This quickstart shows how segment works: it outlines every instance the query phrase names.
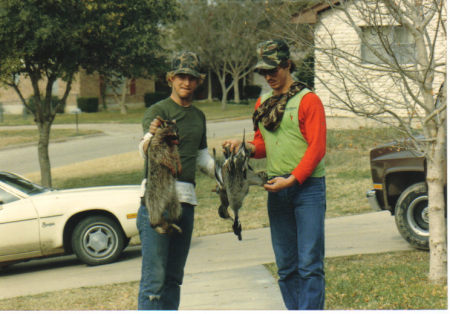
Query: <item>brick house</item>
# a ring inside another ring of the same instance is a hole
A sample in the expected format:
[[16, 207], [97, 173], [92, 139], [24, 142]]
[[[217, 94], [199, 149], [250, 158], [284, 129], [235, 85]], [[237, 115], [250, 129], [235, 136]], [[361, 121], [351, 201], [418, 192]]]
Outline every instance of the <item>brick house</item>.
[[[71, 90], [66, 102], [66, 113], [77, 106], [77, 98], [82, 97], [98, 97], [101, 104], [100, 87], [102, 83], [100, 77], [97, 73], [89, 74], [82, 70], [76, 74]], [[139, 78], [132, 80], [128, 89], [126, 97], [126, 103], [144, 103], [144, 93], [155, 92], [155, 82], [152, 80]], [[11, 87], [0, 86], [0, 103], [2, 103], [4, 112], [18, 114], [22, 113], [23, 106], [18, 95]], [[21, 90], [25, 98], [27, 99], [33, 94], [30, 79], [21, 78], [19, 82]], [[53, 95], [61, 97], [64, 93], [66, 84], [58, 78], [53, 87]], [[106, 92], [106, 100], [107, 104], [115, 103], [111, 90], [107, 87]]]
[[[314, 30], [315, 78], [315, 91], [325, 105], [327, 116], [355, 116], [351, 113], [339, 109], [344, 98], [351, 97], [356, 102], [363, 104], [371, 104], [368, 96], [364, 94], [358, 85], [367, 84], [380, 95], [380, 99], [384, 98], [391, 104], [395, 104], [396, 99], [403, 102], [405, 97], [409, 97], [407, 92], [402, 90], [403, 85], [388, 75], [382, 75], [380, 71], [372, 69], [379, 68], [380, 61], [367, 46], [377, 47], [379, 52], [383, 52], [378, 36], [375, 32], [375, 26], [368, 23], [362, 18], [353, 1], [339, 1], [335, 0], [317, 4], [296, 14], [293, 18], [293, 22], [312, 25]], [[416, 61], [410, 56], [416, 53], [414, 39], [405, 28], [387, 17], [381, 24], [392, 37], [395, 44], [391, 46], [400, 63], [410, 66], [413, 70]], [[440, 32], [436, 39], [435, 57], [437, 64], [441, 64], [436, 72], [446, 73], [446, 35]], [[343, 5], [355, 22], [368, 42], [362, 42], [356, 31], [349, 23], [342, 9]], [[445, 74], [438, 74], [434, 81], [433, 91], [438, 91]], [[348, 75], [353, 78], [353, 82], [346, 81], [345, 87], [340, 74], [343, 76]], [[368, 3], [379, 4], [380, 2], [368, 0], [359, 0]], [[436, 25], [436, 21], [431, 21], [430, 26]], [[352, 56], [347, 59], [343, 58], [345, 54]], [[335, 64], [339, 65], [339, 71], [336, 70]], [[404, 109], [399, 109], [401, 115]], [[411, 98], [407, 101], [415, 102]], [[443, 22], [446, 23], [446, 15]], [[430, 32], [433, 36], [433, 28]], [[373, 66], [374, 62], [378, 66]], [[335, 92], [330, 92], [331, 88]]]

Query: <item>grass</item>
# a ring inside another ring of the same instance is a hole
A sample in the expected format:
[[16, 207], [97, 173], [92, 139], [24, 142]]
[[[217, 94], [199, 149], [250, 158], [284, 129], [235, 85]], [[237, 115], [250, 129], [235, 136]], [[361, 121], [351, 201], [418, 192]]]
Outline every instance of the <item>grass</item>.
[[[366, 191], [371, 188], [371, 184], [368, 153], [370, 148], [389, 139], [395, 130], [362, 128], [357, 130], [328, 130], [328, 145], [326, 158], [327, 186], [327, 218], [364, 213], [372, 211], [365, 197]], [[142, 177], [143, 161], [137, 152], [132, 152], [123, 154], [101, 158], [52, 169], [53, 185], [57, 188], [69, 188], [89, 186], [131, 184], [140, 184]], [[196, 191], [199, 204], [196, 209], [194, 236], [200, 236], [228, 232], [232, 231], [231, 222], [219, 218], [217, 212], [219, 201], [218, 195], [214, 191], [216, 184], [215, 180], [198, 171]], [[242, 207], [241, 222], [244, 230], [265, 227], [269, 226], [266, 210], [267, 193], [260, 187], [251, 187]], [[266, 160], [252, 160], [251, 165], [257, 170], [264, 170]], [[214, 147], [219, 148], [223, 140], [219, 138], [209, 140], [208, 144], [210, 148]], [[38, 172], [25, 175], [34, 181], [39, 182], [40, 177]]]
[[[3, 148], [16, 145], [20, 145], [38, 142], [38, 134], [37, 130], [0, 130], [0, 149]], [[72, 129], [52, 129], [50, 140], [53, 141], [58, 141], [65, 140], [76, 137], [97, 134], [101, 134], [101, 131], [93, 130], [80, 130], [77, 132]]]
[[[96, 113], [82, 113], [78, 114], [78, 123], [141, 123], [142, 121], [143, 114], [146, 109], [143, 103], [130, 105], [127, 114], [121, 114], [119, 108], [112, 108], [105, 111], [100, 111]], [[216, 101], [212, 102], [202, 101], [195, 101], [194, 105], [201, 109], [207, 117], [208, 121], [226, 119], [232, 119], [244, 117], [250, 118], [254, 110], [253, 102], [247, 105], [237, 104], [227, 104], [225, 111], [221, 107], [221, 103]], [[24, 118], [21, 114], [5, 114], [0, 126], [19, 125], [34, 125], [34, 118], [31, 114]], [[64, 113], [66, 114], [57, 114], [53, 124], [75, 124], [75, 114]]]
[[[330, 258], [325, 258], [326, 288], [326, 300], [325, 309], [332, 310], [373, 310], [378, 309], [387, 310], [410, 309], [447, 309], [448, 305], [447, 292], [447, 284], [432, 285], [427, 279], [429, 264], [429, 253], [424, 251], [405, 251], [392, 253], [359, 255]], [[265, 265], [276, 279], [278, 279], [275, 263]]]
[[[327, 154], [325, 158], [327, 177], [327, 218], [363, 213], [372, 211], [365, 197], [365, 193], [372, 185], [370, 176], [369, 161], [369, 152], [370, 148], [387, 141], [398, 135], [394, 129], [372, 128], [362, 128], [354, 130], [328, 130], [327, 143]], [[69, 188], [90, 186], [130, 184], [139, 184], [142, 177], [143, 162], [137, 151], [88, 161], [52, 169], [52, 177], [54, 188]], [[230, 222], [219, 218], [217, 212], [219, 201], [217, 194], [213, 192], [216, 184], [214, 179], [198, 172], [196, 189], [199, 204], [196, 208], [196, 216], [194, 236], [199, 236], [233, 231]], [[266, 204], [267, 196], [261, 187], [251, 187], [250, 192], [244, 201], [241, 218], [244, 230], [265, 227], [269, 226], [266, 211]], [[15, 131], [1, 130], [0, 148], [3, 142], [16, 143], [21, 143], [36, 135], [36, 131], [29, 130]], [[199, 103], [208, 114], [214, 117], [219, 117], [219, 112], [223, 112], [218, 104]], [[229, 105], [227, 112], [232, 116], [243, 116], [242, 110], [249, 110], [243, 105]], [[69, 130], [60, 130], [55, 128], [52, 132], [52, 139], [72, 135]], [[252, 160], [251, 164], [257, 170], [264, 170], [266, 160]], [[211, 149], [215, 146], [218, 150], [224, 139], [210, 139], [208, 144]], [[41, 182], [39, 173], [26, 174], [32, 181]], [[108, 113], [97, 113], [93, 115], [100, 116]], [[96, 131], [87, 131], [89, 134]], [[100, 117], [98, 121], [104, 118]]]
[[[429, 253], [422, 251], [408, 251], [402, 252], [325, 258], [326, 283], [326, 297], [325, 310], [371, 310], [380, 309], [387, 310], [410, 309], [447, 309], [447, 285], [433, 285], [428, 282], [426, 277], [428, 268]], [[0, 310], [37, 310], [133, 310], [137, 308], [138, 281], [123, 283], [63, 290], [22, 297], [0, 300]], [[276, 279], [276, 268], [272, 263], [266, 266]]]

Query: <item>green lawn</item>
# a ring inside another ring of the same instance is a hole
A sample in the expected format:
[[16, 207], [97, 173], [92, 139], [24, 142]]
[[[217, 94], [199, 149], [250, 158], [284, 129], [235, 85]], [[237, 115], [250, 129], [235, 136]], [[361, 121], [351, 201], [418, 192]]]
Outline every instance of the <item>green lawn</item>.
[[[410, 251], [379, 254], [371, 254], [329, 258], [325, 258], [326, 290], [326, 298], [325, 309], [332, 310], [382, 310], [417, 309], [448, 309], [447, 284], [433, 285], [427, 279], [429, 264], [429, 253], [424, 251]], [[275, 264], [269, 264], [265, 265], [272, 273], [277, 279]]]
[[[370, 148], [389, 139], [395, 129], [378, 129], [362, 128], [357, 130], [328, 130], [327, 154], [325, 159], [327, 176], [327, 218], [364, 213], [372, 211], [365, 197], [366, 191], [372, 187], [370, 176], [369, 160], [368, 156]], [[142, 168], [143, 162], [137, 153], [130, 153], [86, 162], [53, 170], [53, 183], [55, 188], [66, 188], [103, 185], [139, 184], [142, 177]], [[196, 208], [196, 227], [194, 231], [194, 236], [198, 236], [232, 231], [231, 223], [226, 220], [219, 219], [217, 212], [219, 201], [218, 195], [214, 191], [216, 184], [215, 180], [198, 171], [196, 190], [199, 204]], [[266, 210], [267, 195], [262, 188], [253, 186], [243, 203], [241, 221], [244, 230], [265, 227], [269, 226]], [[255, 170], [264, 170], [266, 160], [262, 160], [251, 160], [251, 164]], [[215, 139], [209, 142], [209, 147], [220, 147], [221, 139]], [[30, 176], [33, 180], [40, 181], [37, 177]]]

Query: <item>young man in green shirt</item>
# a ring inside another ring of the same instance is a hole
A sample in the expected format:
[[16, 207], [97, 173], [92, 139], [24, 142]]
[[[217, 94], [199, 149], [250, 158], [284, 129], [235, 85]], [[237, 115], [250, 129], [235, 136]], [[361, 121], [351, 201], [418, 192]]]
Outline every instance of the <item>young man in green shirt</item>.
[[177, 179], [176, 186], [177, 193], [182, 209], [182, 215], [177, 225], [182, 229], [182, 233], [162, 234], [157, 233], [150, 225], [147, 209], [144, 204], [139, 208], [137, 222], [142, 248], [142, 268], [138, 302], [138, 310], [178, 310], [180, 299], [180, 288], [183, 278], [185, 265], [189, 251], [193, 228], [194, 218], [194, 207], [197, 203], [194, 186], [196, 165], [202, 168], [212, 176], [214, 176], [214, 162], [207, 149], [206, 130], [206, 121], [204, 113], [192, 104], [194, 92], [204, 79], [204, 75], [199, 72], [199, 61], [197, 55], [191, 52], [182, 52], [173, 59], [171, 70], [167, 74], [167, 80], [172, 89], [171, 96], [151, 106], [144, 114], [143, 123], [144, 137], [139, 145], [141, 154], [145, 157], [150, 139], [160, 124], [157, 116], [167, 120], [176, 120], [179, 136], [179, 144], [178, 149], [181, 161], [182, 171]]

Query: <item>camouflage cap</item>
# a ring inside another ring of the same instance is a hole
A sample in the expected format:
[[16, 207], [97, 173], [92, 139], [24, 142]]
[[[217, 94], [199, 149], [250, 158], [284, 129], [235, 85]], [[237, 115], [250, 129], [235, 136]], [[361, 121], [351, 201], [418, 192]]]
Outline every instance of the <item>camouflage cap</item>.
[[288, 60], [290, 55], [289, 48], [287, 44], [284, 40], [276, 39], [272, 39], [274, 40], [269, 40], [259, 43], [257, 47], [257, 51], [258, 61], [255, 67], [255, 70], [263, 69], [268, 70], [276, 68], [282, 61]]
[[200, 64], [199, 57], [193, 52], [184, 51], [179, 53], [173, 58], [170, 72], [175, 75], [178, 74], [188, 74], [193, 76], [197, 78], [204, 79], [205, 75], [199, 72], [200, 70]]

